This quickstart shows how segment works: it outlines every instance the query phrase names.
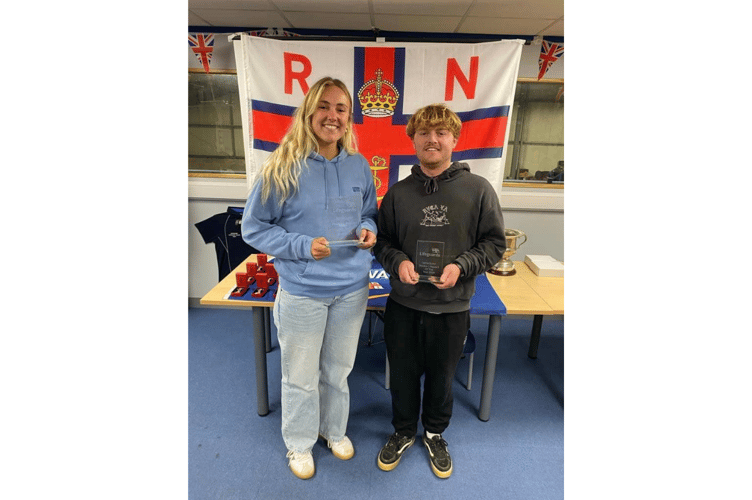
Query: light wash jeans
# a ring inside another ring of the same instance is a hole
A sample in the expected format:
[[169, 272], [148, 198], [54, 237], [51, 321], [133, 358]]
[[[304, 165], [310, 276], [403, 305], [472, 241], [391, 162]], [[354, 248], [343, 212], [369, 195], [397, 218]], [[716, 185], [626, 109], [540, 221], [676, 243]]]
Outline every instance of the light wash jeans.
[[369, 293], [368, 286], [362, 289], [340, 296], [322, 299], [296, 296], [279, 289], [274, 306], [273, 314], [280, 344], [282, 381], [281, 386], [282, 434], [287, 449], [297, 452], [309, 451], [317, 441], [319, 434], [334, 442], [341, 440], [345, 436], [349, 413], [350, 396], [347, 378], [354, 365], [360, 332], [364, 317]]

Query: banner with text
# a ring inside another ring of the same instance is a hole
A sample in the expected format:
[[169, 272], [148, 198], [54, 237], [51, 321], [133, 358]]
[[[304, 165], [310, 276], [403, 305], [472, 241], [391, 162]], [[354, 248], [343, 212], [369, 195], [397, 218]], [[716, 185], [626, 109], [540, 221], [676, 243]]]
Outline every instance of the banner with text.
[[419, 163], [411, 141], [405, 132], [406, 125], [413, 112], [427, 104], [444, 103], [458, 114], [463, 124], [460, 138], [453, 154], [452, 160], [467, 162], [473, 172], [488, 179], [500, 195], [503, 180], [507, 141], [523, 40], [511, 40], [474, 44], [409, 43], [396, 45], [373, 42], [323, 42], [298, 40], [279, 40], [243, 35], [234, 44], [242, 113], [247, 181], [250, 188], [268, 155], [275, 149], [291, 123], [293, 114], [311, 85], [323, 76], [331, 76], [345, 82], [353, 97], [353, 112], [359, 151], [368, 160], [372, 170], [379, 200], [390, 186], [408, 175], [412, 165]]

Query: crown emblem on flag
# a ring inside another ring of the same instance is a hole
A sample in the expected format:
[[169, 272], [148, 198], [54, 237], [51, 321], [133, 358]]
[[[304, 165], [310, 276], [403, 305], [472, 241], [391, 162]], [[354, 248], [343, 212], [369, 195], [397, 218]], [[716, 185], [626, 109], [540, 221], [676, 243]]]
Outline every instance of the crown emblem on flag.
[[361, 87], [357, 94], [360, 102], [362, 114], [373, 117], [384, 117], [393, 115], [399, 98], [399, 93], [396, 87], [390, 82], [382, 78], [383, 73], [381, 69], [376, 70], [376, 78], [368, 81]]

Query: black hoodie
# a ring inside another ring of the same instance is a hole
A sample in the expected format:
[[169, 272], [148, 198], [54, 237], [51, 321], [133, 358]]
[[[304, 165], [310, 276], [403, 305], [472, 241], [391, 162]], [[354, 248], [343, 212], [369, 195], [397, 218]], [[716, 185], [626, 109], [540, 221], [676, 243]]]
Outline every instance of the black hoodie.
[[[497, 194], [489, 182], [484, 178], [471, 173], [468, 164], [455, 162], [446, 171], [434, 178], [425, 175], [417, 164], [413, 166], [411, 175], [389, 188], [381, 203], [378, 219], [378, 236], [374, 251], [376, 258], [390, 276], [391, 291], [390, 298], [403, 305], [418, 310], [439, 313], [469, 310], [470, 302], [475, 290], [475, 277], [489, 269], [501, 259], [506, 247], [503, 218]], [[405, 284], [400, 281], [398, 271], [400, 263], [407, 259], [415, 263], [419, 241], [443, 243], [443, 261], [440, 268], [454, 262], [461, 268], [461, 275], [454, 287], [442, 291], [429, 283]]]

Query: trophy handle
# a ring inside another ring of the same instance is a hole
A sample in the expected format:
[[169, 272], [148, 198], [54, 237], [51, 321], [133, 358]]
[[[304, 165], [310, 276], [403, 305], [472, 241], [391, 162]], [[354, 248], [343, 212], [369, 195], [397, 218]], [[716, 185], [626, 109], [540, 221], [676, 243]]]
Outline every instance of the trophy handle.
[[524, 240], [520, 243], [517, 246], [517, 248], [521, 247], [527, 240], [527, 235], [524, 233], [522, 233], [522, 236], [524, 236]]

